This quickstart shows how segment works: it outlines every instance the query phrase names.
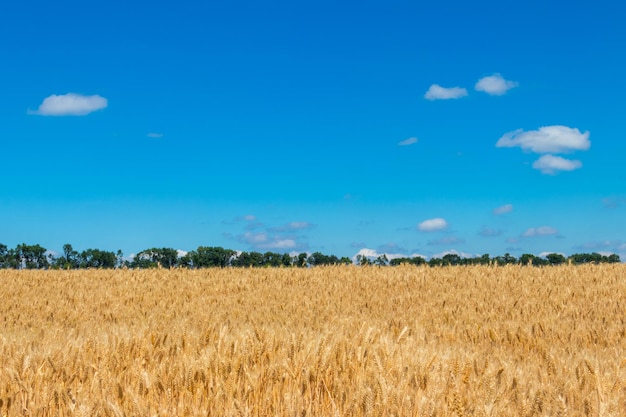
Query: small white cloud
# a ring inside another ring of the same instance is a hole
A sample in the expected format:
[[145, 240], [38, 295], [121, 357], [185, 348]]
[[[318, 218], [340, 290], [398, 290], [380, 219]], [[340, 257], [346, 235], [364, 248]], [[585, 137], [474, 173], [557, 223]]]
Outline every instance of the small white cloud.
[[552, 227], [546, 226], [540, 226], [542, 227], [531, 228], [527, 229], [522, 235], [524, 237], [535, 237], [555, 235], [558, 233], [558, 230]]
[[410, 137], [398, 143], [398, 146], [406, 146], [415, 144], [418, 142], [418, 138], [416, 137]]
[[152, 138], [162, 138], [164, 135], [161, 133], [156, 133], [152, 132], [147, 134], [147, 137]]
[[178, 249], [177, 252], [178, 257], [183, 257], [187, 255], [189, 253], [186, 251]]
[[45, 116], [82, 116], [107, 107], [108, 103], [107, 99], [98, 95], [87, 96], [73, 93], [69, 93], [64, 95], [52, 95], [44, 99], [37, 111], [30, 111], [27, 113]]
[[484, 92], [490, 95], [503, 95], [509, 90], [513, 88], [518, 86], [518, 83], [513, 81], [505, 80], [500, 74], [496, 73], [496, 74], [489, 76], [483, 77], [477, 82], [475, 86], [475, 90]]
[[453, 99], [457, 99], [468, 95], [466, 88], [457, 87], [453, 87], [449, 88], [442, 87], [436, 84], [432, 84], [429, 88], [424, 97], [429, 100]]
[[582, 167], [582, 163], [577, 160], [570, 160], [557, 156], [548, 154], [542, 156], [536, 161], [532, 165], [533, 168], [539, 170], [544, 174], [548, 174], [553, 175], [560, 171], [572, 171], [578, 169]]
[[493, 209], [493, 214], [498, 215], [500, 215], [508, 213], [513, 211], [513, 205], [511, 204], [506, 204]]
[[254, 221], [256, 220], [256, 216], [252, 215], [245, 215], [244, 217], [243, 215], [243, 220], [248, 221]]
[[567, 153], [580, 150], [586, 150], [590, 148], [589, 131], [582, 133], [576, 128], [572, 128], [565, 126], [555, 125], [553, 126], [544, 126], [537, 130], [529, 131], [525, 131], [521, 129], [507, 133], [500, 138], [496, 144], [496, 147], [517, 147], [537, 153]]
[[267, 242], [268, 238], [267, 234], [263, 232], [261, 233], [254, 233], [246, 232], [243, 237], [246, 242], [253, 245], [258, 245]]
[[417, 226], [420, 231], [429, 232], [436, 231], [446, 229], [448, 225], [445, 219], [441, 218], [436, 218], [432, 219], [429, 219], [422, 222]]

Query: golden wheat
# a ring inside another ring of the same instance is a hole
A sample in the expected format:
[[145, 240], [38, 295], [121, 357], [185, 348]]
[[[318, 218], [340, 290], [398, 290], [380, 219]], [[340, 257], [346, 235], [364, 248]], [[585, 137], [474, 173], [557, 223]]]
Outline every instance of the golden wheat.
[[387, 268], [342, 266], [306, 269], [255, 269], [68, 271], [0, 271], [0, 416], [187, 416], [212, 415], [235, 416], [554, 416], [626, 416], [626, 266], [622, 265], [543, 267], [410, 267]]

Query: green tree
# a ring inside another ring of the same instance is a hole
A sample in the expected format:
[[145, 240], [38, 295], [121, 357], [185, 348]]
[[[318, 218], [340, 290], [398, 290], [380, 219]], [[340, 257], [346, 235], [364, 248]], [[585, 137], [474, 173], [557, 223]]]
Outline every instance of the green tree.
[[383, 255], [380, 255], [375, 259], [373, 263], [378, 266], [387, 266], [389, 263], [389, 261], [386, 255], [385, 254], [381, 254]]
[[231, 265], [237, 253], [236, 251], [219, 247], [213, 247], [199, 246], [195, 251], [191, 251], [188, 258], [194, 268], [218, 267], [223, 268]]
[[447, 254], [442, 257], [443, 265], [450, 265], [454, 266], [459, 265], [462, 263], [462, 258], [457, 254]]
[[[178, 266], [178, 259], [179, 261], [178, 251], [172, 248], [151, 248], [140, 252], [136, 255], [130, 265], [132, 268], [153, 268], [157, 267], [168, 268], [172, 268]], [[119, 263], [118, 256], [116, 254], [116, 262]]]
[[17, 246], [15, 250], [14, 255], [18, 268], [35, 269], [44, 269], [50, 267], [49, 262], [46, 256], [46, 249], [38, 244], [34, 245], [28, 245], [24, 243]]
[[105, 268], [103, 269], [115, 268], [117, 261], [117, 257], [115, 253], [101, 250], [97, 249], [88, 249], [81, 252], [79, 256], [80, 266], [82, 268]]
[[8, 268], [8, 258], [7, 260], [8, 254], [8, 249], [6, 245], [2, 244], [0, 244], [0, 269], [7, 268]]
[[560, 265], [566, 262], [568, 260], [561, 254], [555, 253], [551, 253], [546, 255], [546, 258], [550, 265]]

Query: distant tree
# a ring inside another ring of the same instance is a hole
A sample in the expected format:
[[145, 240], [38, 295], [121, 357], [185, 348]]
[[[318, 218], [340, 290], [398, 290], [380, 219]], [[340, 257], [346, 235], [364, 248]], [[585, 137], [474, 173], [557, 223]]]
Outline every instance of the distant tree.
[[7, 268], [8, 268], [8, 258], [7, 260], [8, 254], [8, 249], [6, 245], [2, 244], [0, 244], [0, 269]]
[[607, 257], [607, 262], [610, 263], [621, 263], [620, 256], [616, 254], [612, 254]]
[[283, 259], [282, 255], [277, 253], [271, 252], [267, 252], [263, 254], [263, 265], [266, 266], [273, 267], [277, 267], [282, 265]]
[[568, 260], [561, 254], [555, 253], [551, 253], [546, 255], [546, 258], [550, 265], [560, 265], [566, 262]]
[[225, 267], [230, 266], [237, 252], [233, 250], [227, 249], [220, 247], [211, 247], [199, 246], [196, 251], [191, 251], [188, 255], [191, 263], [195, 268], [218, 267]]
[[[130, 267], [135, 268], [153, 268], [157, 267], [168, 268], [178, 267], [178, 251], [172, 248], [150, 248], [142, 251], [136, 254], [133, 260], [130, 264]], [[119, 264], [119, 257], [116, 253], [116, 263]]]
[[79, 253], [73, 249], [72, 245], [68, 243], [68, 244], [63, 245], [63, 255], [57, 258], [53, 259], [51, 263], [52, 263], [54, 267], [64, 269], [76, 269], [80, 266], [79, 257]]
[[370, 259], [366, 256], [362, 254], [360, 254], [356, 256], [356, 264], [360, 266], [364, 266], [371, 265], [371, 263]]
[[116, 253], [116, 266], [119, 267], [128, 266], [129, 263], [128, 262], [124, 260], [124, 258], [122, 250], [118, 249], [118, 250]]
[[286, 253], [282, 255], [281, 261], [281, 265], [287, 267], [291, 267], [292, 265], [292, 257], [287, 253]]
[[380, 255], [375, 259], [373, 263], [378, 266], [387, 266], [389, 263], [389, 261], [386, 255], [385, 254], [381, 254], [383, 255]]
[[82, 268], [103, 268], [107, 269], [111, 268], [115, 268], [117, 261], [117, 257], [115, 253], [101, 250], [97, 249], [88, 249], [81, 252], [79, 256], [80, 266]]
[[462, 262], [462, 258], [457, 254], [445, 254], [442, 259], [443, 265], [453, 265], [451, 266], [460, 265]]
[[246, 251], [240, 253], [237, 257], [232, 260], [231, 265], [237, 267], [257, 267], [264, 266], [264, 256], [262, 253], [253, 251], [254, 252], [244, 252]]
[[428, 261], [428, 265], [431, 267], [439, 266], [443, 266], [443, 261], [441, 258], [435, 257], [434, 258], [430, 258]]
[[344, 256], [339, 259], [339, 264], [344, 265], [352, 265], [353, 263], [352, 259], [349, 258]]
[[38, 244], [34, 245], [28, 245], [24, 243], [17, 246], [14, 252], [14, 257], [17, 262], [17, 268], [36, 269], [43, 269], [48, 268], [50, 264], [46, 255], [46, 249], [42, 247]]
[[309, 255], [306, 253], [300, 253], [297, 257], [295, 265], [299, 267], [307, 267], [308, 265], [308, 261]]
[[308, 257], [308, 262], [310, 266], [331, 265], [335, 265], [340, 263], [340, 259], [333, 255], [326, 255], [320, 252], [315, 252]]
[[411, 264], [412, 262], [410, 258], [406, 257], [401, 257], [399, 258], [394, 258], [389, 261], [389, 265], [392, 266], [397, 266], [405, 264]]
[[498, 265], [502, 265], [513, 264], [517, 263], [517, 259], [513, 256], [506, 252], [504, 256], [497, 256], [494, 260]]
[[484, 265], [488, 265], [492, 262], [491, 261], [490, 255], [486, 253], [487, 254], [483, 254], [479, 259], [479, 264]]

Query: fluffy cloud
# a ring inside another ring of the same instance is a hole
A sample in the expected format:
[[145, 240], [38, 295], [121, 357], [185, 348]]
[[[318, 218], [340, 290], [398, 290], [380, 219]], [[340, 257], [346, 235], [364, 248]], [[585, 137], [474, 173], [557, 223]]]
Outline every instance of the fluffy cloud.
[[432, 219], [429, 219], [422, 222], [417, 226], [420, 231], [429, 232], [447, 229], [448, 225], [445, 219], [441, 218], [436, 218]]
[[432, 84], [429, 88], [424, 97], [429, 100], [451, 99], [455, 99], [467, 96], [467, 91], [465, 88], [457, 87], [445, 88], [440, 86], [436, 84]]
[[52, 95], [44, 99], [37, 111], [29, 111], [30, 114], [35, 114], [45, 116], [82, 116], [107, 107], [108, 103], [107, 99], [98, 95], [87, 96], [73, 93], [69, 93], [64, 95]]
[[523, 237], [535, 237], [555, 235], [558, 233], [558, 230], [552, 227], [546, 226], [540, 226], [542, 227], [530, 228], [528, 229], [524, 232], [522, 234]]
[[398, 146], [406, 146], [415, 144], [418, 142], [418, 138], [416, 137], [410, 137], [398, 143]]
[[582, 163], [577, 160], [570, 160], [557, 156], [548, 154], [542, 156], [536, 161], [532, 165], [533, 168], [539, 170], [544, 174], [555, 174], [559, 171], [572, 171], [578, 169], [582, 167]]
[[475, 86], [475, 90], [484, 92], [490, 95], [503, 95], [509, 90], [513, 88], [518, 86], [518, 83], [513, 81], [505, 80], [500, 74], [496, 73], [496, 74], [489, 76], [483, 77], [477, 82]]
[[511, 204], [506, 204], [493, 209], [493, 213], [496, 215], [500, 215], [508, 213], [513, 211], [513, 205]]
[[527, 131], [520, 129], [507, 133], [500, 138], [496, 144], [496, 147], [517, 147], [537, 153], [567, 153], [579, 150], [586, 150], [590, 148], [589, 131], [582, 133], [576, 128], [572, 128], [565, 126], [556, 125], [552, 126], [544, 126], [537, 130]]

